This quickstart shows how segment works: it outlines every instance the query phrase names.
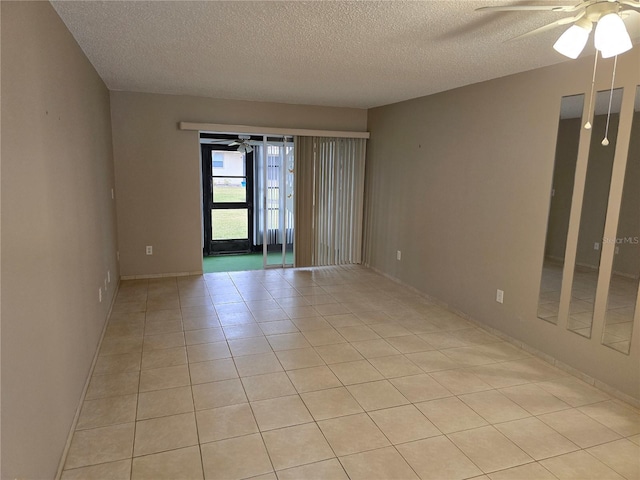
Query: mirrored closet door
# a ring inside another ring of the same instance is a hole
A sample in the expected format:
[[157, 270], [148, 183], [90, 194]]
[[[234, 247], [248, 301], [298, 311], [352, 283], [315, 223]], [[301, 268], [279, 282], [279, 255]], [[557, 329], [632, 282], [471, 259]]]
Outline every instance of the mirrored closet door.
[[605, 238], [604, 241], [615, 243], [613, 266], [610, 280], [602, 343], [623, 353], [629, 354], [634, 318], [638, 314], [637, 309], [640, 279], [640, 85], [636, 91], [632, 126], [616, 237], [612, 239]]
[[561, 104], [552, 184], [543, 263], [538, 308], [538, 317], [557, 325], [566, 248], [576, 169], [584, 103], [584, 94], [576, 95], [563, 97]]

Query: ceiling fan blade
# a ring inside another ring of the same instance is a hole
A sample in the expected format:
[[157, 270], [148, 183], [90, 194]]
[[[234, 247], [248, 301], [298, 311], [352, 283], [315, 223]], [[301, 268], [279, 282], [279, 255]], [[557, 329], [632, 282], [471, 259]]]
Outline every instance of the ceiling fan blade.
[[489, 6], [477, 8], [476, 11], [492, 11], [496, 12], [515, 11], [545, 11], [568, 12], [576, 11], [585, 7], [585, 2], [574, 5], [516, 5], [494, 6]]
[[230, 146], [235, 146], [240, 145], [243, 143], [236, 141], [234, 141], [228, 144]]
[[567, 17], [545, 25], [533, 30], [517, 36], [506, 41], [508, 42], [518, 40], [531, 36], [542, 33], [549, 30], [553, 29], [559, 26], [566, 25], [574, 22], [578, 20], [584, 16], [586, 12], [582, 12], [574, 17]]
[[636, 9], [640, 9], [640, 1], [636, 0], [620, 0], [620, 4], [624, 6], [622, 9], [625, 10]]

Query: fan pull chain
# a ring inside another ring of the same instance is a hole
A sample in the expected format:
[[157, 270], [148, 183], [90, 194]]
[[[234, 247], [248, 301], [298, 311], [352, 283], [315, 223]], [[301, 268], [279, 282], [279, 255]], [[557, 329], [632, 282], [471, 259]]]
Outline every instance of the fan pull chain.
[[607, 119], [604, 138], [601, 143], [604, 147], [609, 145], [608, 134], [610, 122], [612, 102], [613, 92], [614, 88], [615, 78], [617, 64], [617, 60], [618, 56], [616, 55], [614, 60], [614, 64], [612, 76], [612, 80], [610, 92], [609, 106], [608, 107]]
[[[592, 114], [593, 101], [594, 97], [595, 87], [595, 81], [597, 68], [598, 58], [598, 51], [596, 50], [591, 87], [590, 100], [589, 107], [587, 113], [589, 119]], [[584, 128], [588, 130], [592, 128], [592, 123], [588, 119], [584, 126]]]

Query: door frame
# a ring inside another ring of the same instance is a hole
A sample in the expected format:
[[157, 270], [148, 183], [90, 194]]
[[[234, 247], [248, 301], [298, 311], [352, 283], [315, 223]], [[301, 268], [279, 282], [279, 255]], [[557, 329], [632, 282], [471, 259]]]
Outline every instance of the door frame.
[[[247, 253], [254, 250], [253, 239], [253, 212], [254, 208], [253, 181], [254, 169], [253, 165], [254, 157], [253, 151], [245, 154], [246, 202], [213, 202], [213, 183], [212, 152], [221, 151], [233, 152], [237, 151], [237, 147], [221, 144], [201, 143], [202, 196], [204, 236], [203, 255], [207, 256], [232, 253]], [[218, 209], [246, 209], [247, 215], [248, 235], [246, 239], [213, 240], [211, 211]]]

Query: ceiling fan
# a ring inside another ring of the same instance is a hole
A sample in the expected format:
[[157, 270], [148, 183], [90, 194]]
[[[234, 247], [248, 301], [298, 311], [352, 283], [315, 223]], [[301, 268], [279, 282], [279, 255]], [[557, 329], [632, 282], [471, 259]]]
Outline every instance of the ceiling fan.
[[237, 151], [243, 153], [249, 153], [253, 151], [253, 147], [250, 144], [250, 136], [246, 135], [239, 135], [239, 138], [228, 145], [233, 146], [238, 146]]
[[518, 36], [515, 39], [537, 34], [559, 26], [573, 24], [560, 37], [553, 47], [558, 52], [574, 60], [582, 52], [595, 25], [594, 41], [596, 49], [600, 51], [603, 58], [613, 57], [631, 49], [633, 45], [622, 18], [631, 13], [640, 13], [640, 0], [585, 0], [575, 5], [544, 5], [526, 4], [480, 7], [477, 11], [543, 11], [564, 12], [574, 14]]

